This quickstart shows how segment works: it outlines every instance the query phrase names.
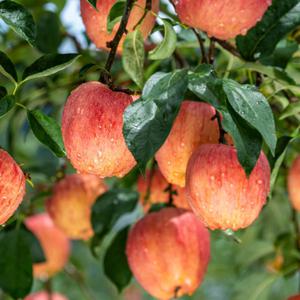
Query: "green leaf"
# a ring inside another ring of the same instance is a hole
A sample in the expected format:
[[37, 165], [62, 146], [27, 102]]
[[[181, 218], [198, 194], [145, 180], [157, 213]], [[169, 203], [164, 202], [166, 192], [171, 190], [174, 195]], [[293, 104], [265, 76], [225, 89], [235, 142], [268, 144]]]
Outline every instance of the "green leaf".
[[273, 0], [271, 7], [268, 10], [261, 21], [252, 29], [248, 32], [246, 36], [239, 36], [237, 39], [237, 46], [239, 51], [244, 58], [251, 61], [263, 58], [272, 54], [278, 42], [288, 33], [300, 24], [300, 4], [299, 0]]
[[0, 16], [15, 32], [32, 45], [34, 45], [36, 36], [36, 29], [34, 21], [32, 15], [21, 5], [15, 2], [9, 0], [5, 0], [0, 3]]
[[54, 154], [58, 157], [65, 157], [65, 151], [60, 127], [56, 121], [56, 120], [46, 115], [38, 110], [28, 110], [27, 113], [28, 120], [31, 128], [34, 134], [38, 140], [52, 150]]
[[107, 250], [104, 259], [104, 271], [106, 275], [116, 286], [120, 293], [129, 283], [131, 279], [132, 275], [131, 271], [128, 264], [126, 253], [126, 246], [129, 228], [130, 227], [126, 227], [118, 233]]
[[233, 300], [247, 299], [248, 300], [264, 300], [271, 299], [268, 297], [268, 293], [272, 284], [281, 277], [276, 274], [260, 272], [261, 273], [252, 273], [249, 275], [236, 282], [234, 290], [235, 294]]
[[223, 88], [229, 102], [233, 109], [245, 120], [252, 126], [258, 130], [274, 155], [276, 146], [277, 139], [276, 135], [274, 117], [271, 109], [265, 97], [260, 93], [254, 87], [246, 85], [241, 85], [236, 82], [232, 80], [223, 80]]
[[[49, 11], [44, 11], [40, 17], [37, 23], [37, 30], [36, 45], [39, 50], [44, 53], [53, 53], [57, 52], [58, 47], [62, 40], [62, 36], [60, 28], [61, 26], [59, 18], [57, 14], [53, 12]], [[44, 33], [47, 32], [47, 34]]]
[[284, 111], [282, 113], [279, 119], [282, 120], [292, 116], [294, 116], [300, 113], [300, 101], [299, 101], [295, 103], [293, 103], [288, 105]]
[[13, 63], [9, 58], [4, 52], [0, 51], [0, 72], [14, 83], [18, 81], [18, 78], [17, 73], [15, 67]]
[[193, 72], [189, 72], [188, 79], [188, 89], [192, 92], [198, 97], [202, 100], [209, 103], [215, 107], [218, 107], [219, 103], [219, 100], [217, 96], [216, 98], [215, 91], [215, 87], [210, 88], [209, 84], [207, 83], [211, 82], [215, 82], [216, 78], [215, 73], [211, 65], [207, 65], [203, 64], [196, 68]]
[[0, 99], [7, 95], [7, 91], [5, 87], [1, 86], [0, 87]]
[[35, 263], [41, 263], [46, 261], [45, 255], [40, 243], [36, 236], [23, 225], [22, 228], [22, 233], [27, 242], [27, 243], [29, 246], [32, 258], [32, 262]]
[[125, 110], [124, 117], [123, 133], [128, 147], [137, 161], [141, 170], [145, 167], [149, 159], [153, 157], [156, 152], [163, 144], [170, 132], [173, 123], [177, 115], [187, 89], [188, 81], [187, 70], [177, 70], [170, 73], [156, 73], [149, 79], [145, 86], [142, 94], [142, 98], [134, 102]]
[[68, 67], [79, 58], [80, 55], [76, 54], [46, 54], [38, 59], [31, 65], [26, 68], [22, 76], [22, 83], [30, 80], [52, 75]]
[[117, 0], [112, 7], [107, 18], [107, 30], [110, 34], [112, 32], [114, 27], [117, 23], [121, 21], [124, 11], [126, 2], [125, 0]]
[[136, 29], [135, 31], [128, 33], [124, 41], [123, 46], [122, 61], [124, 69], [136, 84], [140, 87], [142, 87], [144, 82], [144, 70], [143, 70], [145, 55], [144, 44], [144, 40], [142, 35], [139, 29]]
[[175, 50], [176, 48], [177, 36], [175, 31], [172, 26], [166, 19], [162, 19], [164, 27], [164, 38], [162, 42], [159, 45], [149, 52], [149, 59], [154, 60], [160, 60], [165, 59], [171, 56]]
[[268, 157], [270, 165], [272, 170], [271, 175], [271, 181], [270, 186], [271, 194], [274, 188], [278, 175], [281, 166], [283, 162], [287, 152], [289, 144], [294, 141], [297, 138], [295, 137], [283, 136], [278, 139], [278, 141], [274, 157], [270, 156]]
[[16, 299], [23, 298], [30, 292], [33, 281], [32, 266], [32, 261], [31, 252], [29, 246], [22, 230], [17, 229], [6, 231], [4, 230], [0, 232], [0, 270], [1, 268], [0, 277], [0, 287], [3, 291], [7, 293]]
[[267, 65], [278, 67], [284, 69], [285, 69], [289, 61], [292, 57], [294, 53], [298, 50], [299, 46], [298, 46], [297, 42], [284, 39], [284, 40], [280, 41], [277, 46], [272, 55], [265, 57], [260, 60], [262, 64]]
[[115, 189], [107, 192], [99, 197], [95, 203], [92, 208], [92, 216], [91, 218], [93, 229], [96, 235], [101, 239], [106, 233], [110, 231], [122, 215], [133, 211], [136, 206], [139, 197], [138, 193], [129, 190], [123, 189]]
[[223, 107], [219, 109], [223, 117], [222, 122], [222, 126], [226, 132], [230, 134], [234, 141], [234, 144], [237, 150], [238, 160], [248, 176], [252, 171], [255, 166], [260, 154], [261, 149], [262, 145], [262, 140], [261, 135], [236, 113], [228, 102], [227, 108]]
[[86, 0], [96, 9], [97, 9], [96, 4], [97, 4], [97, 0]]
[[2, 97], [0, 100], [0, 117], [1, 117], [11, 110], [14, 106], [16, 102], [16, 100], [15, 96], [11, 95], [9, 95]]

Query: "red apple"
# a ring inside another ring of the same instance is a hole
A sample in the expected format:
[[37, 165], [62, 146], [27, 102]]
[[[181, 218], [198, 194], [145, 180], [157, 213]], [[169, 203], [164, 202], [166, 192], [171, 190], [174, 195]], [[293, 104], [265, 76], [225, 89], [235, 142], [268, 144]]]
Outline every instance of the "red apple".
[[122, 177], [130, 171], [134, 167], [136, 163], [125, 142], [122, 131], [123, 125], [123, 114], [126, 107], [132, 103], [132, 97], [122, 92], [115, 92], [111, 90], [105, 85], [98, 82], [89, 82], [81, 85], [71, 93], [64, 108], [62, 120], [62, 134], [68, 157], [75, 168], [81, 173], [87, 173], [97, 175], [102, 178], [115, 176]]
[[[115, 26], [111, 34], [107, 30], [107, 19], [110, 11], [116, 0], [98, 0], [96, 6], [97, 6], [97, 10], [86, 0], [80, 0], [81, 8], [81, 13], [84, 24], [86, 28], [87, 34], [92, 41], [98, 48], [103, 49], [108, 49], [106, 43], [112, 41], [119, 27], [119, 22]], [[146, 1], [144, 0], [137, 0], [132, 9], [128, 23], [127, 28], [128, 32], [133, 31], [134, 26], [137, 24], [143, 15]], [[140, 30], [145, 40], [150, 33], [155, 23], [155, 16], [150, 12], [148, 12], [140, 27]], [[152, 11], [157, 13], [159, 9], [159, 0], [152, 0]], [[123, 41], [125, 37], [123, 36], [118, 48], [118, 52], [121, 52]]]
[[154, 297], [165, 300], [182, 296], [186, 294], [191, 295], [198, 288], [204, 277], [210, 257], [210, 240], [208, 231], [197, 217], [191, 212], [182, 209], [174, 208], [165, 208], [159, 211], [151, 213], [147, 215], [137, 223], [133, 227], [129, 234], [126, 250], [129, 265], [135, 277], [142, 287]]
[[177, 13], [181, 21], [189, 26], [194, 27], [206, 32], [210, 36], [220, 39], [225, 40], [235, 37], [240, 34], [245, 35], [249, 29], [255, 26], [258, 21], [260, 21], [266, 11], [273, 0], [191, 0], [175, 0], [174, 3]]
[[296, 210], [300, 211], [300, 154], [295, 160], [292, 165], [289, 171], [288, 176], [288, 181], [287, 179], [288, 185], [288, 190], [290, 199], [293, 206]]
[[41, 292], [37, 292], [29, 295], [23, 300], [69, 300], [66, 297], [58, 293], [52, 293], [51, 295], [45, 291], [39, 291]]
[[184, 101], [181, 106], [179, 113], [174, 123], [171, 131], [167, 139], [156, 155], [157, 162], [162, 173], [168, 182], [183, 187], [185, 186], [185, 177], [188, 161], [192, 154], [200, 145], [210, 143], [218, 143], [219, 137], [219, 130], [217, 120], [212, 120], [216, 113], [215, 109], [210, 105], [205, 103], [190, 101]]
[[45, 279], [54, 275], [58, 272], [61, 271], [68, 260], [70, 251], [70, 243], [68, 239], [62, 231], [55, 226], [51, 218], [46, 213], [42, 213], [28, 217], [25, 221], [26, 227], [35, 235], [41, 244], [43, 250], [45, 255], [46, 261], [41, 263], [34, 264], [33, 268], [34, 272], [34, 276], [41, 279]]
[[14, 213], [17, 209], [22, 201], [25, 194], [25, 190], [26, 180], [25, 176], [21, 169], [11, 156], [7, 152], [0, 148], [0, 225], [4, 224]]
[[75, 174], [67, 176], [56, 184], [54, 187], [52, 196], [47, 200], [47, 210], [54, 222], [56, 226], [60, 228], [70, 239], [81, 239], [86, 240], [93, 236], [93, 231], [90, 219], [91, 213], [91, 208], [97, 198], [107, 190], [107, 188], [102, 179], [94, 175], [84, 174]]
[[[146, 171], [146, 177], [141, 175], [138, 180], [137, 185], [138, 191], [140, 194], [140, 201], [143, 206], [145, 212], [148, 211], [152, 204], [161, 203], [168, 203], [169, 199], [169, 194], [166, 190], [170, 184], [166, 180], [161, 173], [159, 169], [155, 169], [152, 178], [150, 186], [150, 191], [149, 198], [146, 203], [145, 200], [148, 188], [150, 179], [150, 171]], [[173, 204], [180, 208], [190, 209], [186, 196], [185, 189], [175, 185], [172, 185], [172, 190], [177, 193], [173, 195]]]
[[249, 226], [258, 216], [262, 208], [266, 201], [270, 188], [270, 168], [266, 157], [262, 152], [249, 178], [248, 178], [238, 160], [237, 153], [234, 147], [221, 144], [203, 145], [194, 153], [189, 162], [187, 172], [187, 184], [186, 188], [189, 202], [193, 210], [210, 229], [228, 229], [237, 230]]
[[300, 300], [300, 295], [295, 295], [290, 297], [289, 296], [288, 300]]

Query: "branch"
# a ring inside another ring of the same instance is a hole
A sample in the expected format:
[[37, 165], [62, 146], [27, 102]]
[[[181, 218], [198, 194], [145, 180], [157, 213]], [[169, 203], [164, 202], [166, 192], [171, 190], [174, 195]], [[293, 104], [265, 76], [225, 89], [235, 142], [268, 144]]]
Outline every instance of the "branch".
[[148, 12], [152, 10], [152, 0], [146, 0], [146, 2], [144, 12], [142, 16], [138, 22], [133, 28], [134, 31], [141, 23], [142, 23], [146, 16]]
[[197, 31], [196, 29], [192, 28], [191, 28], [195, 35], [199, 43], [200, 48], [202, 57], [201, 62], [202, 63], [206, 63], [207, 65], [208, 61], [206, 54], [203, 40], [200, 35]]
[[215, 41], [216, 40], [212, 39], [210, 40], [210, 44], [208, 56], [208, 60], [209, 64], [213, 64], [215, 57], [214, 58], [215, 54]]
[[214, 38], [212, 39], [216, 42], [222, 47], [228, 51], [235, 56], [239, 58], [241, 58], [241, 55], [240, 54], [234, 46], [229, 43], [225, 41]]
[[213, 120], [217, 119], [220, 135], [219, 139], [219, 143], [222, 144], [227, 144], [226, 141], [225, 137], [226, 131], [223, 129], [222, 124], [221, 115], [217, 110], [215, 116], [213, 116], [211, 120], [213, 121]]
[[127, 29], [126, 29], [131, 11], [135, 0], [126, 0], [126, 3], [123, 15], [118, 29], [113, 40], [107, 43], [107, 47], [111, 49], [108, 56], [105, 66], [105, 70], [101, 72], [100, 79], [100, 81], [112, 86], [112, 80], [110, 74], [111, 69], [116, 55], [119, 44], [124, 33], [127, 33]]

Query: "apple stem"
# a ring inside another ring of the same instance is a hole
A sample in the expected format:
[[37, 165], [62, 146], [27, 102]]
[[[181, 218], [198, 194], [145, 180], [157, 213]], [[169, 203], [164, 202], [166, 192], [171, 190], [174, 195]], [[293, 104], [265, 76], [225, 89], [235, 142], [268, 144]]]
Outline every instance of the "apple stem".
[[216, 42], [217, 42], [220, 46], [228, 51], [233, 55], [239, 58], [241, 58], [241, 56], [234, 46], [229, 43], [225, 41], [214, 38], [212, 39]]
[[220, 135], [219, 139], [219, 143], [222, 144], [227, 144], [225, 137], [226, 131], [223, 129], [222, 124], [221, 115], [217, 110], [216, 113], [214, 117], [211, 119], [213, 120], [217, 119]]

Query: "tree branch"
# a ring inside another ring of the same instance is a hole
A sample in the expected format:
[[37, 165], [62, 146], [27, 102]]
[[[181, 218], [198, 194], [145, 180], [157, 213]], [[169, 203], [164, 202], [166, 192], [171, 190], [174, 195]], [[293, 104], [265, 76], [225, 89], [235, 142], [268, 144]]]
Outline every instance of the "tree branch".
[[226, 131], [223, 129], [222, 124], [221, 115], [217, 110], [216, 113], [211, 120], [213, 120], [217, 119], [220, 135], [219, 139], [219, 143], [222, 144], [227, 144], [226, 141], [225, 137]]
[[142, 23], [146, 16], [148, 12], [152, 10], [152, 0], [146, 0], [146, 2], [144, 12], [142, 16], [138, 22], [133, 28], [134, 31], [141, 23]]
[[203, 40], [200, 35], [197, 31], [196, 29], [192, 28], [191, 28], [195, 35], [198, 41], [200, 48], [202, 57], [201, 62], [202, 63], [206, 63], [207, 65], [208, 61], [206, 54]]
[[214, 38], [213, 39], [214, 41], [218, 43], [221, 47], [225, 49], [235, 56], [239, 58], [241, 58], [241, 55], [240, 54], [234, 46], [229, 43], [225, 41]]
[[105, 66], [105, 70], [101, 72], [100, 79], [100, 81], [105, 83], [109, 86], [111, 87], [112, 85], [112, 80], [110, 74], [111, 69], [116, 55], [119, 44], [124, 33], [127, 33], [127, 29], [126, 29], [131, 11], [135, 0], [126, 0], [126, 3], [123, 15], [118, 29], [115, 35], [113, 40], [107, 43], [107, 47], [111, 49], [108, 56]]

